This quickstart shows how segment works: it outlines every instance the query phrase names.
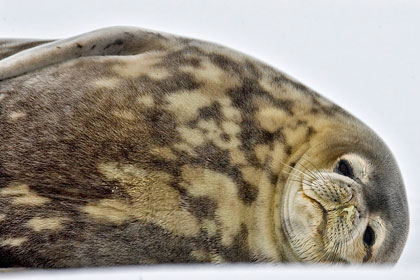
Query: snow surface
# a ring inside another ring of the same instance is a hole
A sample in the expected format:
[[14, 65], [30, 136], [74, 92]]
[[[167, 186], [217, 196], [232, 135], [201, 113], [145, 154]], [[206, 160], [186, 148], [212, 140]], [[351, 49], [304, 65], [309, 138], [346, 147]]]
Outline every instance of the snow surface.
[[212, 265], [200, 266], [190, 266], [130, 267], [94, 269], [34, 271], [26, 272], [9, 273], [4, 276], [0, 274], [0, 278], [6, 280], [19, 280], [23, 279], [40, 280], [88, 280], [92, 279], [111, 280], [155, 280], [159, 279], [178, 280], [185, 280], [189, 279], [200, 280], [226, 279], [233, 280], [239, 279], [244, 280], [258, 279], [259, 280], [278, 280], [301, 279], [309, 278], [313, 280], [337, 279], [342, 280], [369, 279], [379, 279], [384, 280], [393, 279], [414, 279], [418, 270], [413, 267], [397, 268], [362, 267], [358, 266], [347, 267], [339, 266], [294, 266], [284, 265], [280, 266], [260, 265], [238, 265], [216, 266]]

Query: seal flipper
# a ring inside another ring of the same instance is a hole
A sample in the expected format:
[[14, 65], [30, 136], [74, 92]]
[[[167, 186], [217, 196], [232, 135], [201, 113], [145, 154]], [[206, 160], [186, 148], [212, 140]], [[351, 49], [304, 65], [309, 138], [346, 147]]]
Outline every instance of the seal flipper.
[[83, 34], [82, 35], [55, 41], [37, 41], [33, 41], [33, 48], [30, 44], [26, 47], [23, 46], [25, 40], [21, 40], [22, 44], [21, 48], [16, 47], [16, 51], [11, 51], [8, 55], [7, 46], [20, 40], [8, 40], [0, 41], [0, 81], [5, 79], [14, 77], [45, 67], [62, 62], [80, 57], [95, 56], [122, 55], [132, 55], [151, 50], [165, 49], [169, 40], [175, 38], [169, 35], [164, 35], [142, 29], [131, 27], [110, 27]]

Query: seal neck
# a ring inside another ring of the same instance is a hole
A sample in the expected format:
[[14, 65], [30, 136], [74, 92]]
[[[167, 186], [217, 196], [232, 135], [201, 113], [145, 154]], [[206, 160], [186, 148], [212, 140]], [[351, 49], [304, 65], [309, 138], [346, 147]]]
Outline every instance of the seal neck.
[[257, 199], [249, 208], [249, 217], [247, 225], [249, 229], [248, 242], [251, 250], [257, 258], [263, 261], [288, 262], [297, 260], [293, 254], [283, 228], [282, 222], [282, 199], [284, 191], [284, 187], [290, 170], [289, 166], [297, 162], [306, 154], [310, 147], [309, 141], [302, 138], [297, 141], [301, 144], [297, 147], [294, 147], [293, 153], [287, 153], [289, 148], [284, 143], [274, 140], [267, 151], [265, 156], [260, 158], [265, 161], [261, 169], [253, 173], [258, 174], [259, 178], [256, 184], [258, 187], [258, 195]]

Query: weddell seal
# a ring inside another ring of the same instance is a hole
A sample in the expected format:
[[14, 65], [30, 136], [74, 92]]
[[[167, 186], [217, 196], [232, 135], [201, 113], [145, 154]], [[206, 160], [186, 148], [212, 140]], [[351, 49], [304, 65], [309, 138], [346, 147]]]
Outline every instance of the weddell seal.
[[96, 31], [68, 39], [52, 41], [0, 40], [0, 263], [2, 267], [69, 267], [164, 263], [225, 262], [257, 262], [392, 263], [398, 260], [406, 241], [409, 223], [407, 201], [403, 183], [397, 164], [385, 144], [364, 124], [336, 105], [282, 73], [248, 56], [214, 44], [130, 27], [116, 27]]

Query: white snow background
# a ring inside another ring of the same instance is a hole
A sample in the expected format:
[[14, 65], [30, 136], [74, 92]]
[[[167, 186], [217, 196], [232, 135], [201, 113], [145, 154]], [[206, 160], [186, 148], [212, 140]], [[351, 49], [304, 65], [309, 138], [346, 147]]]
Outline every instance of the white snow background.
[[[365, 276], [382, 278], [414, 276], [420, 272], [420, 193], [419, 189], [420, 161], [420, 1], [412, 0], [282, 0], [276, 1], [260, 0], [256, 1], [242, 0], [235, 1], [221, 0], [202, 1], [198, 0], [154, 0], [132, 1], [125, 0], [107, 1], [74, 0], [70, 1], [46, 0], [28, 1], [12, 0], [0, 0], [0, 38], [65, 38], [108, 26], [123, 25], [136, 26], [216, 42], [256, 57], [290, 75], [333, 101], [358, 117], [375, 130], [386, 142], [396, 157], [404, 177], [410, 206], [411, 224], [408, 242], [399, 263], [392, 269], [324, 267], [244, 266], [166, 266], [130, 268], [49, 272], [52, 280], [59, 276], [63, 279], [101, 278], [108, 279], [121, 277], [125, 279], [182, 279], [200, 277], [204, 279], [240, 277], [244, 279], [293, 277], [308, 276], [312, 277], [339, 276], [346, 279], [361, 273]], [[1, 274], [2, 279], [21, 279], [26, 278], [47, 279], [45, 274], [33, 273]]]

